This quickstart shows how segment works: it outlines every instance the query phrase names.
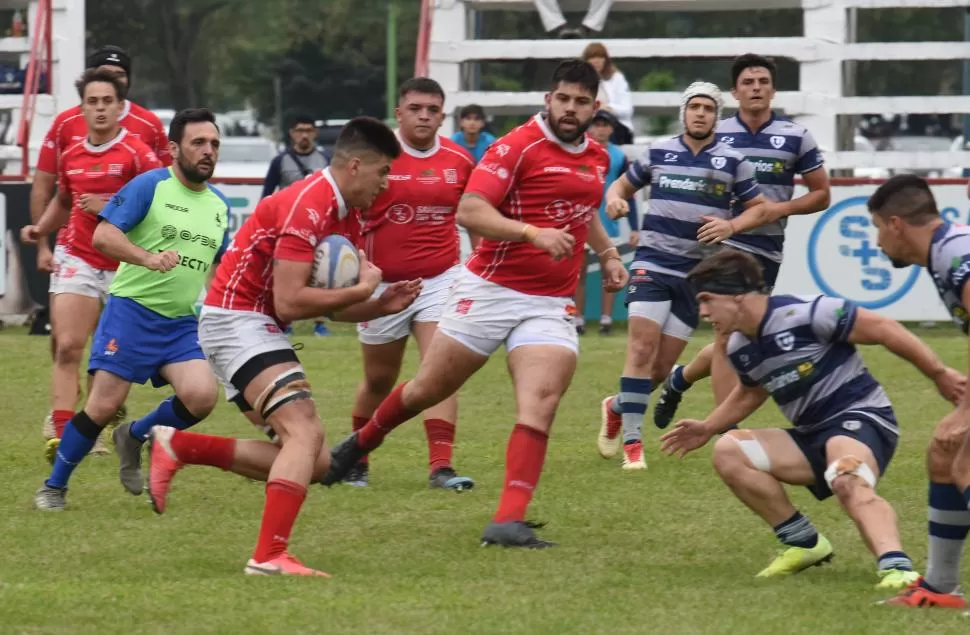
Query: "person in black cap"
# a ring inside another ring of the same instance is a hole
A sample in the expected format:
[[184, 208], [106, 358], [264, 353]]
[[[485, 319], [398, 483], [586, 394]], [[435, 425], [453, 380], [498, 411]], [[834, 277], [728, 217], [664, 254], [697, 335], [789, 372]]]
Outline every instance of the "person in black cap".
[[[30, 200], [31, 224], [37, 224], [54, 195], [59, 160], [62, 152], [87, 138], [89, 132], [79, 104], [57, 114], [42, 144], [34, 174]], [[149, 110], [129, 100], [125, 100], [119, 122], [128, 134], [138, 138], [149, 147], [164, 165], [171, 165], [172, 159], [168, 144], [168, 138], [160, 119]], [[87, 59], [86, 68], [108, 70], [118, 73], [124, 84], [130, 85], [131, 59], [122, 48], [107, 44], [94, 52]], [[41, 240], [37, 243], [39, 271], [51, 273], [57, 269], [58, 254], [64, 249], [52, 248], [48, 240]], [[59, 437], [55, 426], [53, 413], [48, 413], [42, 429], [45, 441]], [[70, 391], [75, 389], [79, 400], [81, 395], [80, 385], [74, 386], [60, 386], [59, 390]], [[92, 452], [105, 454], [109, 451], [99, 442]], [[70, 239], [60, 231], [56, 240], [59, 245]], [[117, 422], [123, 421], [126, 414], [122, 408]], [[50, 294], [48, 304], [53, 305], [56, 295]], [[51, 346], [52, 356], [56, 345], [52, 336]], [[107, 293], [107, 284], [111, 281], [106, 279], [104, 293]], [[76, 289], [77, 293], [87, 293], [82, 289]]]
[[[613, 182], [626, 172], [629, 163], [621, 148], [610, 141], [611, 136], [619, 123], [616, 117], [610, 111], [601, 109], [597, 111], [587, 132], [592, 139], [605, 147], [609, 153], [610, 163], [604, 185], [604, 199], [599, 211], [601, 221], [607, 233], [616, 245], [619, 241], [620, 229], [618, 220], [610, 219], [605, 210], [605, 193]], [[587, 259], [586, 267], [581, 273], [575, 296], [577, 312], [573, 319], [578, 334], [585, 335], [586, 284], [587, 270], [594, 260]], [[608, 335], [612, 332], [614, 303], [616, 295], [603, 289], [601, 294], [599, 331], [601, 335]], [[639, 223], [635, 199], [631, 198], [628, 202], [630, 211], [627, 217], [630, 227], [629, 246], [636, 247], [639, 237]], [[588, 254], [591, 249], [587, 246]]]

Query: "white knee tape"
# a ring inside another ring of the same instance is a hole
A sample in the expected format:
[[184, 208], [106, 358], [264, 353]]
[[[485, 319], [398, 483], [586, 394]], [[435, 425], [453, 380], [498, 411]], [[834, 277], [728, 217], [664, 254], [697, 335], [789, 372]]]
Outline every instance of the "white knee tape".
[[732, 435], [727, 435], [736, 442], [742, 451], [756, 469], [765, 472], [770, 472], [771, 466], [769, 457], [763, 447], [757, 439], [739, 439]]
[[824, 476], [827, 484], [831, 488], [834, 480], [840, 476], [845, 475], [852, 475], [858, 477], [870, 487], [875, 488], [877, 479], [874, 473], [867, 463], [856, 457], [850, 455], [839, 459], [830, 463], [825, 472]]

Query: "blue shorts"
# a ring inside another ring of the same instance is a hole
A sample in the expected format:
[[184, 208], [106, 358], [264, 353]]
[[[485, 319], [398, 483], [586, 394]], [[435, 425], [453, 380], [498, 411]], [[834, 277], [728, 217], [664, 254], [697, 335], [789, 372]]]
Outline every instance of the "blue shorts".
[[634, 261], [630, 271], [630, 277], [625, 302], [628, 307], [633, 303], [639, 302], [658, 303], [669, 302], [669, 314], [691, 329], [696, 329], [699, 323], [699, 310], [695, 295], [686, 279], [671, 275], [648, 270], [639, 266], [642, 262]]
[[99, 370], [107, 371], [132, 383], [145, 384], [149, 379], [156, 388], [169, 383], [160, 375], [160, 370], [167, 365], [185, 361], [205, 358], [198, 342], [198, 325], [195, 316], [167, 318], [144, 307], [131, 299], [109, 295], [93, 338], [88, 372], [92, 374]]
[[[898, 440], [898, 435], [864, 414], [865, 410], [857, 410], [841, 414], [817, 427], [813, 425], [811, 430], [804, 430], [797, 427], [786, 430], [809, 462], [815, 477], [815, 484], [807, 487], [819, 501], [833, 496], [824, 476], [829, 463], [825, 448], [829, 439], [838, 436], [844, 436], [856, 439], [868, 447], [873, 454], [879, 467], [880, 478], [884, 475], [894, 454]], [[876, 418], [895, 426], [896, 420], [891, 408], [880, 408], [871, 411]]]

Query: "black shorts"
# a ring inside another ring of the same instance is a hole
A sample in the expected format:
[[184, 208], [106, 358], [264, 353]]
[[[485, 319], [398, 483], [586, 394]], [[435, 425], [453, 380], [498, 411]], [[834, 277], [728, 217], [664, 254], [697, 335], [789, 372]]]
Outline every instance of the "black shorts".
[[774, 261], [760, 254], [753, 252], [741, 249], [733, 245], [727, 247], [749, 254], [754, 257], [762, 267], [763, 271], [763, 275], [766, 291], [770, 294], [776, 283], [780, 270], [781, 264]]
[[891, 408], [872, 409], [872, 416], [867, 415], [865, 410], [848, 411], [810, 430], [805, 430], [798, 427], [786, 429], [809, 463], [815, 477], [815, 484], [807, 487], [818, 500], [824, 500], [833, 494], [826, 481], [824, 475], [829, 463], [825, 448], [829, 439], [839, 436], [844, 436], [856, 439], [868, 447], [875, 457], [880, 473], [880, 479], [884, 475], [893, 456], [898, 442], [898, 434], [876, 421], [880, 420], [893, 426], [897, 424]]

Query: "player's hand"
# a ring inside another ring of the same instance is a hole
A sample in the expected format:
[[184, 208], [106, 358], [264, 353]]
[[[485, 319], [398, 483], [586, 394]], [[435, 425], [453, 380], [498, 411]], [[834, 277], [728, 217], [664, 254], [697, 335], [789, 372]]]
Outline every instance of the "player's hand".
[[93, 194], [81, 194], [78, 199], [80, 208], [88, 213], [97, 214], [102, 210], [106, 203], [106, 201], [100, 196]]
[[39, 242], [42, 237], [39, 231], [39, 227], [36, 225], [26, 225], [21, 230], [20, 235], [21, 241], [25, 244], [35, 244]]
[[179, 263], [179, 256], [178, 252], [172, 250], [168, 250], [150, 255], [144, 265], [148, 269], [161, 272], [167, 272], [174, 268]]
[[628, 243], [630, 246], [636, 248], [639, 243], [639, 239], [640, 235], [638, 231], [631, 231]]
[[45, 240], [39, 240], [37, 243], [37, 268], [39, 272], [53, 273], [53, 253], [47, 241]]
[[387, 315], [397, 313], [410, 306], [419, 295], [423, 287], [423, 282], [420, 278], [415, 280], [401, 281], [392, 283], [384, 290], [378, 300], [383, 311]]
[[950, 452], [956, 452], [970, 433], [970, 409], [960, 407], [947, 414], [937, 426], [934, 431], [933, 438], [942, 448]]
[[550, 228], [540, 228], [532, 244], [548, 253], [555, 260], [560, 260], [572, 254], [575, 243], [575, 237], [566, 230]]
[[698, 231], [698, 241], [705, 243], [719, 243], [731, 237], [735, 232], [732, 222], [728, 219], [719, 218], [714, 216], [704, 216], [700, 219], [705, 222]]
[[681, 459], [688, 453], [704, 446], [711, 438], [712, 434], [704, 422], [699, 420], [685, 419], [677, 422], [673, 429], [661, 436], [661, 451], [668, 455], [679, 455]]
[[623, 289], [627, 284], [629, 277], [627, 270], [621, 261], [614, 258], [610, 258], [601, 264], [601, 274], [604, 290], [610, 293], [614, 293]]
[[614, 220], [618, 218], [627, 216], [630, 210], [628, 201], [623, 199], [616, 198], [607, 201], [606, 210], [607, 215], [609, 218]]
[[382, 273], [381, 269], [368, 260], [363, 250], [359, 250], [360, 266], [359, 283], [365, 286], [372, 294], [382, 280]]
[[935, 376], [934, 379], [938, 392], [946, 399], [957, 406], [962, 402], [966, 387], [967, 378], [957, 370], [947, 367], [944, 371]]

